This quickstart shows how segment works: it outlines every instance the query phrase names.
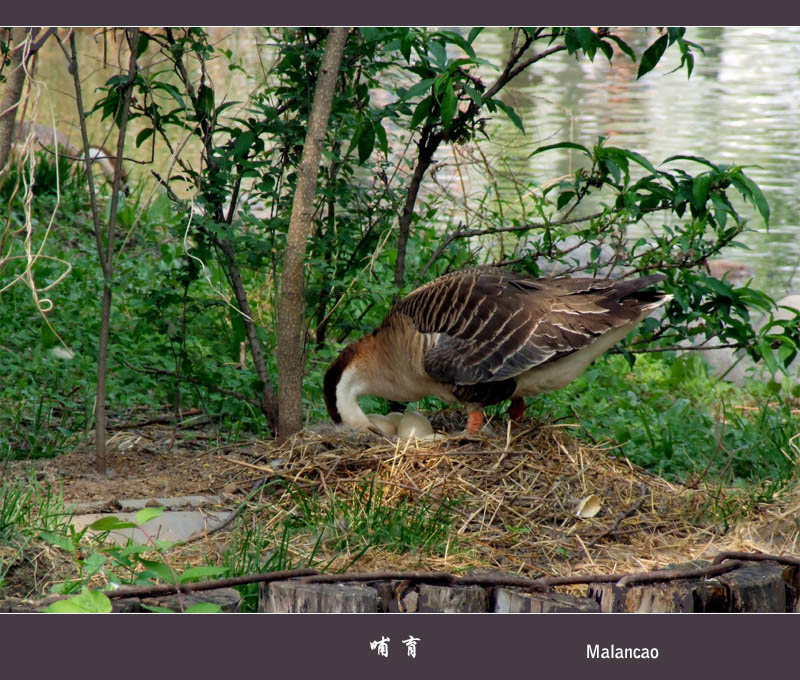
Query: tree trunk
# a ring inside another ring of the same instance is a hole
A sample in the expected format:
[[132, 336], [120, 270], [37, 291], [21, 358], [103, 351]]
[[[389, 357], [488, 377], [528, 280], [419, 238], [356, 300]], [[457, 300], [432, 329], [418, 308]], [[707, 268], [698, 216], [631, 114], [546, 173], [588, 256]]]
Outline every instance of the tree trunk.
[[304, 370], [305, 327], [304, 280], [303, 267], [307, 240], [311, 229], [318, 170], [340, 65], [349, 30], [345, 27], [330, 28], [315, 91], [301, 160], [287, 238], [278, 315], [278, 378], [279, 422], [278, 435], [282, 440], [302, 428], [302, 382]]
[[8, 28], [5, 33], [12, 50], [9, 60], [5, 90], [3, 96], [0, 100], [0, 172], [4, 169], [10, 156], [11, 147], [14, 142], [16, 116], [25, 81], [24, 55], [25, 45], [29, 32], [24, 28]]
[[101, 327], [98, 345], [97, 382], [96, 396], [95, 463], [97, 471], [106, 474], [106, 423], [107, 365], [112, 295], [113, 257], [114, 234], [119, 193], [121, 184], [122, 162], [127, 124], [137, 67], [137, 51], [139, 36], [139, 28], [126, 31], [130, 52], [128, 75], [129, 80], [124, 91], [117, 143], [116, 162], [111, 200], [109, 221], [104, 245], [96, 196], [94, 190], [92, 163], [86, 126], [86, 116], [83, 103], [74, 33], [70, 35], [71, 58], [70, 69], [73, 75], [88, 183], [97, 250], [104, 278], [101, 313]]
[[395, 303], [399, 298], [399, 291], [403, 287], [405, 279], [405, 260], [411, 229], [411, 225], [415, 204], [422, 182], [425, 173], [432, 163], [433, 156], [443, 138], [441, 133], [432, 133], [432, 126], [425, 126], [419, 144], [419, 153], [416, 167], [408, 188], [403, 210], [398, 227], [399, 232], [394, 281], [396, 290], [393, 299]]

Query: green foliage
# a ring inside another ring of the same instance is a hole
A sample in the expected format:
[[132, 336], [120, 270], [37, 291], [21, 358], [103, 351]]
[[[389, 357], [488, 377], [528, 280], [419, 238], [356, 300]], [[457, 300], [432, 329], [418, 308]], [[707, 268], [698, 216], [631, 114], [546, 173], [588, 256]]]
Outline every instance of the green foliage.
[[729, 487], [759, 486], [763, 480], [772, 480], [775, 492], [794, 479], [797, 457], [791, 440], [800, 423], [800, 419], [792, 414], [791, 403], [777, 394], [767, 395], [763, 386], [752, 384], [746, 389], [717, 381], [708, 375], [705, 362], [698, 355], [677, 357], [644, 355], [637, 358], [633, 372], [623, 357], [612, 355], [590, 367], [585, 374], [561, 391], [540, 396], [535, 403], [541, 417], [547, 420], [577, 418], [586, 435], [597, 441], [608, 441], [633, 462], [669, 479], [687, 482], [719, 483]]
[[52, 603], [45, 611], [49, 613], [110, 613], [112, 609], [111, 601], [102, 592], [89, 590], [85, 585], [81, 591], [81, 593], [66, 600], [60, 600]]

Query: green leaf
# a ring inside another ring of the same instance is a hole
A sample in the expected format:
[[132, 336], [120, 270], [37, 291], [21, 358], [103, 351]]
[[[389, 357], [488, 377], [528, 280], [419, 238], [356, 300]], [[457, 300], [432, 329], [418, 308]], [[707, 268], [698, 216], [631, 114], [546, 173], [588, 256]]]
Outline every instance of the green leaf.
[[478, 109], [482, 106], [482, 98], [480, 94], [470, 83], [466, 81], [462, 83], [462, 86]]
[[443, 69], [446, 67], [447, 61], [446, 48], [441, 42], [433, 40], [429, 46], [429, 51], [436, 65]]
[[367, 42], [376, 42], [380, 40], [382, 36], [382, 33], [380, 29], [372, 27], [359, 27], [359, 31]]
[[164, 562], [142, 559], [140, 557], [140, 562], [146, 569], [146, 573], [148, 572], [166, 582], [173, 582], [173, 576], [168, 566]]
[[671, 156], [664, 160], [665, 164], [675, 160], [687, 160], [699, 163], [707, 166], [716, 171], [721, 170], [715, 165], [706, 159], [701, 157], [692, 155], [679, 154]]
[[87, 576], [91, 576], [99, 571], [106, 563], [107, 559], [103, 554], [96, 552], [92, 552], [86, 560], [84, 561], [83, 566]]
[[379, 121], [374, 124], [374, 131], [377, 139], [378, 145], [382, 152], [386, 155], [388, 155], [389, 151], [387, 134], [381, 122]]
[[70, 553], [75, 553], [76, 547], [72, 540], [65, 536], [46, 532], [40, 532], [39, 536], [46, 541]]
[[359, 164], [363, 164], [370, 156], [375, 144], [375, 132], [374, 127], [370, 124], [366, 124], [359, 137], [358, 142]]
[[625, 54], [634, 62], [636, 61], [636, 57], [631, 47], [623, 40], [617, 36], [612, 34], [605, 37], [608, 39], [614, 41], [623, 53]]
[[620, 150], [629, 158], [655, 175], [658, 175], [659, 173], [656, 169], [650, 162], [647, 158], [636, 152], [625, 149]]
[[774, 356], [773, 351], [766, 339], [764, 337], [760, 337], [757, 342], [757, 346], [760, 354], [764, 360], [767, 367], [773, 377], [779, 370], [778, 364]]
[[708, 275], [705, 280], [705, 285], [710, 289], [722, 297], [731, 298], [732, 291], [731, 288], [731, 284], [726, 281], [717, 279]]
[[559, 195], [557, 201], [557, 209], [560, 210], [564, 208], [575, 196], [575, 192], [569, 191], [568, 192], [564, 192]]
[[445, 87], [441, 103], [441, 115], [442, 123], [445, 129], [449, 129], [458, 106], [458, 101], [451, 82], [449, 82]]
[[708, 196], [709, 188], [713, 180], [711, 173], [704, 173], [695, 177], [692, 184], [692, 203], [697, 210], [702, 210], [706, 203]]
[[725, 202], [717, 193], [712, 191], [710, 195], [714, 208], [714, 215], [717, 222], [721, 227], [725, 227], [727, 220], [727, 215], [730, 210], [729, 206]]
[[571, 30], [572, 35], [586, 55], [593, 61], [599, 42], [600, 42], [596, 34], [589, 27], [578, 27]]
[[430, 95], [421, 101], [417, 106], [412, 116], [410, 123], [411, 130], [412, 129], [416, 128], [421, 122], [427, 118], [431, 111], [434, 103], [433, 95]]
[[180, 583], [185, 583], [190, 581], [204, 579], [206, 578], [220, 576], [227, 573], [227, 568], [220, 566], [202, 565], [204, 566], [193, 567], [189, 568], [182, 572], [179, 579]]
[[176, 87], [169, 83], [161, 82], [154, 85], [154, 89], [162, 89], [167, 91], [175, 100], [178, 104], [181, 109], [185, 109], [185, 105], [184, 101]]
[[172, 614], [176, 613], [175, 611], [169, 608], [155, 605], [150, 605], [142, 603], [141, 606], [146, 610], [153, 613]]
[[199, 88], [197, 98], [198, 104], [200, 111], [198, 112], [207, 116], [211, 114], [214, 110], [214, 89], [207, 85], [204, 85]]
[[420, 96], [430, 91], [431, 88], [437, 80], [436, 78], [426, 78], [415, 84], [402, 94], [401, 99], [405, 101], [415, 97]]
[[514, 109], [500, 100], [496, 98], [492, 100], [499, 108], [503, 110], [515, 126], [524, 134], [525, 132], [522, 121]]
[[460, 35], [452, 31], [448, 31], [440, 31], [439, 34], [445, 37], [448, 41], [457, 45], [472, 58], [476, 57], [474, 50], [469, 42]]
[[136, 137], [135, 144], [137, 148], [141, 146], [141, 144], [154, 134], [154, 128], [145, 128], [138, 133]]
[[243, 132], [236, 138], [233, 147], [233, 155], [235, 159], [239, 160], [244, 158], [255, 140], [256, 136], [254, 132], [250, 130]]
[[137, 49], [137, 58], [141, 57], [146, 51], [149, 44], [149, 39], [148, 34], [140, 33], [138, 38]]
[[539, 147], [530, 154], [530, 157], [543, 152], [555, 149], [564, 148], [573, 149], [581, 151], [588, 156], [591, 157], [591, 153], [585, 146], [571, 142], [562, 142], [558, 143]]
[[765, 224], [769, 224], [770, 209], [767, 201], [757, 184], [743, 173], [739, 173], [738, 177], [747, 188], [749, 191], [749, 197], [758, 210], [764, 220]]
[[637, 74], [637, 79], [639, 79], [654, 68], [658, 63], [663, 55], [668, 45], [668, 35], [664, 34], [648, 47], [642, 56], [639, 68]]
[[137, 524], [142, 525], [160, 516], [164, 511], [164, 507], [146, 507], [139, 511], [135, 516], [135, 520]]
[[107, 596], [100, 591], [96, 591], [90, 590], [84, 586], [80, 594], [66, 600], [60, 600], [51, 604], [45, 611], [49, 613], [110, 613], [112, 610], [111, 602]]
[[484, 27], [473, 27], [470, 31], [467, 38], [468, 43], [472, 44], [477, 37], [484, 29]]
[[115, 516], [110, 516], [101, 518], [90, 524], [88, 528], [94, 531], [103, 531], [101, 532], [130, 528], [136, 528], [136, 524], [128, 521], [124, 521]]

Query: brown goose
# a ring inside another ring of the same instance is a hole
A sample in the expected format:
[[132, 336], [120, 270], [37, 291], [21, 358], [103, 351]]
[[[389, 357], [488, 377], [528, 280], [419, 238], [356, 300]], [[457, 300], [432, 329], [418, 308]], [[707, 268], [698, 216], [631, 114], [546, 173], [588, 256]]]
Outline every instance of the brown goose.
[[469, 410], [467, 432], [477, 434], [483, 423], [483, 407], [511, 398], [511, 418], [519, 419], [525, 410], [524, 396], [562, 388], [581, 374], [592, 361], [626, 336], [650, 311], [667, 301], [670, 296], [643, 289], [664, 279], [664, 275], [652, 275], [630, 280], [578, 278], [535, 279], [499, 268], [475, 268], [449, 273], [417, 289], [395, 305], [377, 330], [345, 348], [324, 375], [324, 393], [327, 409], [333, 421], [361, 430], [371, 429], [370, 421], [358, 405], [359, 396], [372, 395], [399, 402], [416, 401], [427, 396], [464, 403]]

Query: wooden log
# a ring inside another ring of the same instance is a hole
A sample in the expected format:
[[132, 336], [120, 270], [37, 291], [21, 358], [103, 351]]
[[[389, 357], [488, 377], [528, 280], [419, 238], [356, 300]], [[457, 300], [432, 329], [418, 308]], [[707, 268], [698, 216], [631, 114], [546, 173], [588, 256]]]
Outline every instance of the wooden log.
[[784, 580], [784, 570], [782, 566], [773, 562], [760, 562], [717, 576], [716, 580], [728, 589], [728, 607], [727, 611], [734, 612], [762, 613], [787, 611], [786, 584]]
[[329, 584], [325, 583], [304, 583], [293, 581], [281, 581], [283, 582], [261, 583], [258, 612], [287, 613], [377, 613], [379, 609], [379, 602], [376, 590], [364, 585]]
[[682, 579], [670, 582], [618, 588], [615, 584], [599, 584], [590, 587], [589, 594], [599, 605], [601, 611], [607, 613], [681, 613], [727, 611], [725, 604], [727, 600], [725, 587], [708, 581]]
[[529, 593], [506, 587], [497, 587], [494, 592], [492, 611], [496, 613], [562, 613], [585, 612], [600, 612], [600, 606], [595, 600], [559, 593]]
[[456, 613], [476, 613], [489, 611], [487, 591], [479, 586], [436, 586], [421, 584], [419, 589], [418, 612]]

